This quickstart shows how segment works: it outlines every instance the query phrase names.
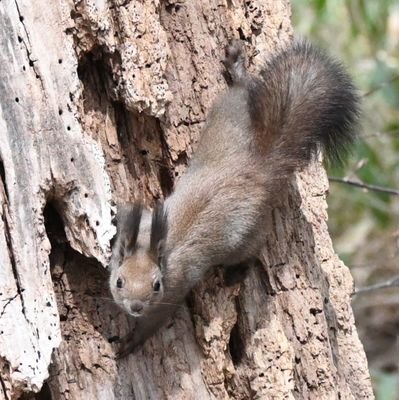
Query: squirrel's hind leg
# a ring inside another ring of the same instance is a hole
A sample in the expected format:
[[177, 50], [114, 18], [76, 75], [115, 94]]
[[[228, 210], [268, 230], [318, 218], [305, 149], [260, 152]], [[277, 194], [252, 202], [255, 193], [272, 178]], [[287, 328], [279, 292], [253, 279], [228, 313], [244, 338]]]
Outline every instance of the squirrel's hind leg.
[[255, 259], [250, 259], [250, 260], [236, 264], [232, 265], [226, 266], [224, 270], [224, 281], [225, 285], [229, 287], [239, 283], [243, 282], [247, 276], [250, 268], [251, 268], [255, 265], [256, 261]]

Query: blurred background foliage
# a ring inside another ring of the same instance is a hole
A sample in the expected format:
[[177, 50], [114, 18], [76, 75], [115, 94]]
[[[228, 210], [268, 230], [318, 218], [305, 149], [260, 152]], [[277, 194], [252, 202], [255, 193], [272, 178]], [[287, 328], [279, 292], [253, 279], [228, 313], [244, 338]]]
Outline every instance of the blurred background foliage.
[[[399, 0], [292, 0], [293, 13], [292, 18], [296, 34], [307, 37], [343, 61], [350, 71], [361, 91], [363, 101], [362, 136], [344, 168], [332, 169], [328, 171], [329, 176], [342, 177], [399, 190]], [[336, 250], [353, 272], [356, 287], [364, 287], [398, 276], [399, 246], [399, 196], [364, 190], [342, 183], [331, 182], [329, 199], [329, 226]], [[369, 291], [354, 296], [353, 303], [358, 329], [368, 357], [377, 400], [399, 400], [399, 375], [398, 371], [399, 353], [399, 286]]]

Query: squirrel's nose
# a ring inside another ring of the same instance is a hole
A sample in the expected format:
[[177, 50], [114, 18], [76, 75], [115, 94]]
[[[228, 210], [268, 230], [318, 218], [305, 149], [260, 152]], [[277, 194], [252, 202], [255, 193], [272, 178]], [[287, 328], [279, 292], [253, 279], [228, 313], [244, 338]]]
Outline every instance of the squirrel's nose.
[[132, 313], [138, 313], [142, 311], [143, 309], [143, 305], [142, 301], [138, 300], [133, 300], [130, 305], [130, 309]]

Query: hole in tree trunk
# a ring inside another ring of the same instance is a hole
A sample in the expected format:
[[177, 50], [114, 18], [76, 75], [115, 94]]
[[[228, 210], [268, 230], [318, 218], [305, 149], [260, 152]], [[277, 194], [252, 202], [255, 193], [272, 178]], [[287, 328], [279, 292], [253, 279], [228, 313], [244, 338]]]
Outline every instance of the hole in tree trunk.
[[26, 393], [17, 399], [19, 400], [52, 400], [51, 392], [48, 384], [45, 382], [43, 385], [42, 389], [37, 393]]
[[238, 365], [241, 361], [244, 355], [244, 352], [245, 348], [244, 343], [241, 337], [238, 324], [236, 323], [231, 331], [230, 335], [229, 346], [229, 351], [234, 365]]
[[35, 400], [52, 400], [51, 392], [48, 384], [46, 383], [45, 382], [40, 392], [36, 394]]
[[148, 114], [127, 108], [120, 93], [119, 77], [123, 72], [119, 53], [110, 53], [100, 46], [97, 46], [80, 58], [77, 71], [83, 86], [83, 103], [85, 112], [89, 114], [93, 112], [98, 116], [86, 128], [93, 138], [97, 140], [98, 136], [106, 136], [100, 114], [102, 114], [104, 119], [110, 119], [116, 128], [122, 159], [134, 180], [143, 188], [149, 188], [149, 182], [141, 180], [149, 176], [158, 176], [159, 182], [159, 187], [151, 188], [151, 196], [155, 198], [161, 197], [160, 192], [165, 196], [171, 192], [173, 185], [173, 177], [168, 152], [168, 145], [163, 138], [163, 130], [158, 119]]
[[[106, 97], [112, 98], [112, 90], [116, 85], [113, 78], [112, 65], [116, 65], [120, 66], [120, 55], [116, 52], [113, 54], [106, 53], [101, 46], [97, 46], [91, 51], [82, 56], [79, 62], [77, 70], [79, 79], [82, 81], [84, 87], [85, 97], [85, 108], [93, 98], [86, 96], [89, 94], [101, 97], [105, 93]], [[97, 93], [93, 93], [93, 88], [94, 90]]]
[[[59, 370], [64, 374], [65, 359], [71, 360], [77, 358], [76, 350], [81, 344], [83, 340], [91, 343], [87, 350], [96, 360], [101, 359], [99, 371], [104, 370], [107, 360], [113, 355], [112, 350], [108, 345], [108, 339], [118, 337], [118, 322], [112, 323], [113, 319], [119, 320], [119, 309], [115, 306], [108, 289], [108, 274], [96, 259], [82, 255], [71, 247], [65, 235], [62, 199], [51, 198], [46, 205], [43, 212], [47, 236], [51, 244], [50, 263], [51, 276], [57, 301], [63, 345], [63, 353], [56, 353], [49, 370], [53, 377], [36, 397], [29, 397], [25, 399], [51, 399], [51, 391], [56, 392], [59, 386]], [[79, 375], [78, 371], [69, 372], [76, 380]], [[49, 335], [48, 340], [53, 340]]]
[[51, 244], [52, 250], [56, 246], [62, 243], [66, 243], [67, 241], [66, 235], [64, 229], [64, 225], [60, 215], [57, 210], [55, 205], [51, 202], [48, 202], [45, 207], [43, 213], [45, 224], [46, 232]]

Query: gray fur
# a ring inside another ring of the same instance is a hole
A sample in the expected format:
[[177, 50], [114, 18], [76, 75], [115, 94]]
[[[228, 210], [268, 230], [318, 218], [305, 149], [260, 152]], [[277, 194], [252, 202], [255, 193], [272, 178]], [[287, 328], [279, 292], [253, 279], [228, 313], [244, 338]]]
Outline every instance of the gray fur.
[[[232, 81], [232, 87], [217, 99], [210, 112], [197, 149], [185, 173], [178, 182], [174, 192], [165, 202], [168, 225], [168, 232], [162, 255], [165, 265], [162, 269], [162, 295], [155, 298], [148, 294], [149, 305], [138, 320], [136, 328], [123, 343], [122, 354], [126, 354], [143, 342], [171, 315], [192, 287], [202, 280], [209, 270], [216, 265], [232, 265], [243, 264], [257, 256], [263, 243], [264, 219], [268, 208], [273, 207], [276, 193], [280, 193], [295, 170], [305, 167], [319, 150], [324, 150], [327, 159], [339, 160], [342, 152], [355, 138], [355, 127], [358, 116], [358, 96], [350, 78], [339, 64], [305, 42], [297, 42], [267, 61], [258, 77], [247, 75], [242, 43], [236, 41], [228, 49], [225, 64]], [[126, 296], [132, 301], [143, 296], [141, 286], [150, 289], [149, 280], [155, 265], [147, 266], [131, 261], [129, 274], [125, 278], [136, 281], [135, 292], [127, 292]], [[158, 214], [157, 221], [158, 229], [163, 229], [161, 221]], [[122, 264], [119, 273], [125, 272]]]

